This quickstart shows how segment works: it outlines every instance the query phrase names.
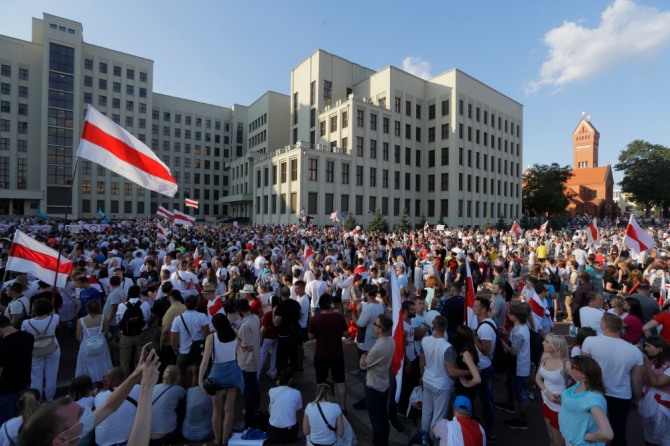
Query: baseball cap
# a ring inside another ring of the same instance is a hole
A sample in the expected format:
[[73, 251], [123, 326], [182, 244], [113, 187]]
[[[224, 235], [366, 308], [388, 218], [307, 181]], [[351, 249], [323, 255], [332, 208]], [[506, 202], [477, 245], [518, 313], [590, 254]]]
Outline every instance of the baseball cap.
[[461, 411], [461, 412], [472, 413], [472, 405], [470, 401], [467, 397], [461, 395], [456, 397], [454, 404], [454, 409]]

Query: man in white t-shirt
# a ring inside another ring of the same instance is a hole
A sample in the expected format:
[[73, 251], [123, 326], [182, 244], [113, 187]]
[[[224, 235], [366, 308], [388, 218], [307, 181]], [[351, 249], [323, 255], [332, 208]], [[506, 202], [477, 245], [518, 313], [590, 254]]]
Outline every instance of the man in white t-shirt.
[[[135, 385], [126, 399], [117, 410], [110, 415], [95, 428], [96, 443], [100, 446], [108, 446], [120, 444], [124, 444], [128, 441], [135, 417], [139, 395], [140, 385]], [[95, 398], [95, 407], [102, 407], [112, 393], [124, 380], [124, 371], [119, 367], [115, 367], [106, 372], [103, 379], [103, 385], [105, 390], [98, 393]]]
[[322, 273], [320, 269], [317, 268], [313, 270], [314, 279], [306, 283], [305, 290], [306, 294], [310, 297], [311, 301], [310, 310], [312, 316], [318, 314], [319, 310], [319, 300], [322, 294], [324, 294], [327, 290], [328, 285], [325, 281], [321, 280]]
[[579, 309], [581, 327], [590, 327], [594, 329], [598, 335], [603, 335], [603, 332], [601, 328], [601, 321], [604, 314], [603, 305], [605, 301], [602, 295], [596, 291], [591, 291], [585, 296], [585, 301], [587, 305]]
[[638, 348], [620, 338], [619, 333], [622, 327], [622, 320], [615, 314], [607, 313], [602, 316], [601, 325], [603, 336], [593, 336], [586, 339], [582, 346], [582, 355], [592, 357], [600, 366], [603, 372], [603, 381], [605, 385], [608, 417], [614, 433], [614, 438], [611, 444], [615, 446], [626, 445], [626, 428], [628, 415], [632, 402], [638, 401], [641, 394], [643, 379], [643, 359], [642, 354]]
[[184, 297], [191, 295], [194, 296], [198, 294], [197, 284], [198, 285], [197, 276], [187, 270], [188, 268], [188, 260], [182, 260], [179, 264], [179, 269], [170, 275], [170, 280], [175, 288], [179, 290]]
[[177, 365], [181, 372], [181, 376], [184, 376], [189, 365], [199, 365], [199, 358], [195, 355], [189, 353], [194, 342], [201, 344], [204, 351], [204, 341], [210, 332], [209, 325], [209, 321], [206, 315], [195, 311], [198, 303], [198, 296], [190, 295], [185, 298], [186, 311], [174, 319], [170, 330], [171, 334], [171, 344], [177, 357]]
[[475, 343], [479, 357], [479, 365], [481, 381], [479, 388], [479, 394], [484, 414], [484, 422], [488, 442], [495, 442], [495, 432], [493, 384], [495, 377], [495, 371], [493, 367], [491, 358], [496, 354], [504, 354], [504, 352], [495, 352], [496, 337], [498, 336], [496, 322], [490, 317], [490, 311], [491, 303], [489, 299], [484, 297], [477, 297], [473, 306], [473, 312], [477, 317], [479, 325], [475, 333]]

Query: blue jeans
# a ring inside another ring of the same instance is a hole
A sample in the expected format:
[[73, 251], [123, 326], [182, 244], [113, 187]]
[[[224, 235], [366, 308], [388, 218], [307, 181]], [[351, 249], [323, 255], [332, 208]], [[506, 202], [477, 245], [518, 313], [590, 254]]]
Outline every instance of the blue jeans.
[[480, 370], [481, 382], [479, 389], [480, 402], [481, 402], [483, 409], [483, 413], [485, 428], [488, 435], [493, 434], [495, 427], [495, 421], [494, 416], [495, 412], [494, 407], [493, 385], [495, 376], [495, 371], [492, 365], [487, 368]]
[[244, 385], [243, 399], [245, 411], [245, 423], [247, 427], [251, 426], [253, 423], [260, 404], [260, 392], [256, 372], [251, 372], [243, 371]]
[[387, 409], [388, 397], [388, 390], [381, 392], [367, 386], [365, 392], [366, 403], [373, 434], [372, 446], [387, 446], [388, 442], [390, 429]]

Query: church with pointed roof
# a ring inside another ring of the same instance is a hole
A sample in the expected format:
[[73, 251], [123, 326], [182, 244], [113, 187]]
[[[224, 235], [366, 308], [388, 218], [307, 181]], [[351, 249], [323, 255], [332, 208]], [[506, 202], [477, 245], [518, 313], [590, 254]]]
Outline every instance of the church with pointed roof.
[[614, 182], [612, 169], [610, 164], [601, 167], [598, 163], [599, 133], [588, 117], [583, 116], [573, 133], [573, 175], [566, 183], [565, 192], [570, 202], [566, 209], [572, 218], [586, 214], [600, 218], [608, 217], [613, 218], [619, 213], [617, 205], [613, 200], [613, 190]]

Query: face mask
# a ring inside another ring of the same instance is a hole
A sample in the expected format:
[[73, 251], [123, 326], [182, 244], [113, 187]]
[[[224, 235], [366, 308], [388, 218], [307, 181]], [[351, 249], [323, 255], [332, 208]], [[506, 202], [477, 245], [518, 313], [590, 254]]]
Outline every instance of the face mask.
[[79, 436], [79, 438], [86, 436], [89, 432], [93, 430], [94, 426], [94, 422], [95, 420], [93, 412], [89, 407], [86, 407], [79, 420], [79, 421], [83, 426], [82, 432]]

